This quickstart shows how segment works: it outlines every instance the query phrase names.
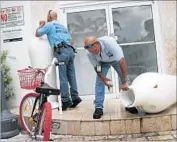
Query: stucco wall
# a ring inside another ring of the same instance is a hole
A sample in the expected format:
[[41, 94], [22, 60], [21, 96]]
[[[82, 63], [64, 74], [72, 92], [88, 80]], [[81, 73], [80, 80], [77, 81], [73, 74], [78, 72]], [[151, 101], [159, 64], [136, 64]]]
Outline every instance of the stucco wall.
[[31, 6], [32, 26], [33, 33], [34, 33], [36, 28], [37, 28], [38, 25], [38, 21], [43, 20], [47, 20], [47, 14], [49, 10], [55, 10], [58, 14], [59, 12], [59, 7], [57, 3], [57, 1], [31, 1]]
[[166, 67], [165, 65], [166, 70], [165, 72], [169, 74], [177, 75], [176, 74], [176, 57], [177, 59], [176, 52], [176, 17], [176, 1], [157, 1], [158, 5], [158, 7], [160, 18], [160, 23], [162, 34], [162, 40], [165, 56], [165, 61]]

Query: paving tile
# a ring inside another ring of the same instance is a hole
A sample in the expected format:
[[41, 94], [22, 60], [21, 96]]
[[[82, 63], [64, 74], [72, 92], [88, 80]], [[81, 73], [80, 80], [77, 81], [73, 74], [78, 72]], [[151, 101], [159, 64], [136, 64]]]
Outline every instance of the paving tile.
[[90, 140], [93, 141], [98, 141], [107, 140], [107, 136], [93, 136], [93, 138], [92, 136]]
[[171, 115], [171, 122], [172, 128], [173, 130], [177, 130], [177, 115]]
[[148, 133], [142, 133], [142, 136], [145, 137], [157, 136], [158, 135], [157, 132], [150, 132]]
[[105, 112], [101, 118], [98, 120], [102, 121], [102, 120], [106, 121], [110, 121], [111, 120], [110, 115], [109, 113]]
[[109, 135], [108, 138], [109, 140], [113, 140], [118, 138], [119, 135]]
[[63, 135], [55, 134], [51, 134], [51, 138], [55, 140], [56, 139], [71, 138], [72, 138], [72, 135]]
[[74, 142], [75, 141], [83, 141], [84, 139], [84, 137], [82, 136], [72, 136]]
[[52, 119], [55, 120], [81, 120], [83, 113], [81, 109], [81, 111], [77, 111], [76, 113], [76, 111], [72, 111], [66, 110], [68, 111], [63, 111], [63, 113], [64, 114], [60, 115], [58, 109], [57, 111], [56, 109], [52, 111]]
[[123, 135], [118, 135], [117, 138], [119, 139], [126, 138], [128, 136], [126, 135], [125, 135], [121, 134]]
[[85, 136], [84, 139], [84, 141], [91, 141], [92, 137], [90, 136]]
[[73, 135], [81, 135], [81, 125], [79, 121], [75, 121], [77, 122], [74, 122], [74, 127], [75, 133], [74, 131]]
[[141, 132], [153, 132], [157, 131], [156, 128], [156, 119], [154, 118], [143, 118], [141, 122]]
[[127, 135], [128, 134], [136, 133], [140, 133], [140, 119], [131, 119], [133, 120], [129, 119], [131, 120], [125, 120], [125, 126]]
[[85, 139], [82, 137], [74, 136], [70, 138], [65, 138], [55, 140], [57, 141], [70, 141], [74, 142], [83, 141]]
[[109, 121], [103, 121], [101, 122], [95, 122], [95, 131], [96, 135], [110, 135], [110, 125]]
[[81, 133], [80, 130], [81, 132], [80, 121], [68, 121], [67, 124], [67, 133], [71, 135], [81, 135]]
[[112, 121], [114, 120], [110, 121], [110, 130], [111, 134], [125, 134], [126, 133], [125, 126], [125, 121], [124, 120], [116, 121]]
[[53, 134], [63, 134], [67, 135], [68, 133], [67, 121], [56, 121], [52, 123], [55, 123], [51, 125], [56, 125], [58, 126], [53, 126], [52, 131]]
[[82, 121], [99, 121], [97, 119], [93, 119], [93, 112], [87, 112], [83, 114], [81, 120]]
[[120, 140], [122, 141], [147, 141], [147, 139], [143, 137], [144, 138], [124, 138]]
[[134, 138], [138, 138], [144, 136], [140, 133], [136, 133], [138, 134], [132, 134], [133, 139]]
[[171, 120], [170, 116], [163, 116], [161, 117], [156, 117], [156, 130], [159, 131], [167, 131], [172, 130], [171, 124]]
[[91, 136], [95, 135], [95, 126], [94, 122], [87, 122], [83, 121], [85, 122], [81, 122], [81, 135], [87, 136]]
[[147, 137], [148, 140], [153, 141], [167, 140], [173, 140], [175, 138], [171, 135], [165, 135], [163, 136], [157, 136]]
[[171, 121], [170, 116], [160, 116], [162, 117], [158, 117], [144, 118], [142, 119], [141, 132], [149, 132], [164, 131], [170, 130], [172, 129], [171, 126]]
[[161, 132], [156, 132], [160, 135], [168, 135], [177, 134], [177, 131], [165, 131]]

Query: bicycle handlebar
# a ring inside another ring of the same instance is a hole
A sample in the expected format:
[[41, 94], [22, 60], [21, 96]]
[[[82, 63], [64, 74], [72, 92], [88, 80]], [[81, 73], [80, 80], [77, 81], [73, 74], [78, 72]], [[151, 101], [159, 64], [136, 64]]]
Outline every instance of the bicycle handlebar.
[[31, 67], [32, 66], [28, 66], [28, 68], [35, 70], [37, 74], [40, 73], [41, 73], [45, 76], [44, 77], [43, 79], [45, 83], [47, 81], [47, 77], [48, 77], [52, 70], [53, 65], [54, 66], [58, 66], [62, 64], [64, 64], [64, 62], [63, 61], [59, 62], [58, 61], [56, 58], [53, 58], [52, 63], [51, 61], [50, 65], [43, 69]]
[[64, 62], [62, 61], [60, 62], [55, 58], [54, 57], [51, 63], [48, 67], [46, 73], [44, 77], [44, 82], [48, 81], [47, 80], [48, 75], [51, 73], [53, 65], [54, 66], [59, 66], [60, 64], [64, 64]]
[[45, 75], [45, 71], [44, 73], [45, 68], [44, 70], [42, 69], [34, 68], [30, 66], [27, 67], [31, 69], [32, 69], [39, 73], [41, 73]]
[[53, 58], [52, 63], [51, 61], [50, 65], [43, 69], [31, 67], [32, 66], [29, 66], [27, 67], [33, 69], [37, 72], [42, 72], [43, 74], [43, 70], [46, 70], [46, 72], [49, 70], [51, 70], [50, 67], [56, 65], [54, 66], [59, 66], [60, 64], [64, 64], [64, 62], [63, 61], [59, 62], [58, 61], [56, 58]]

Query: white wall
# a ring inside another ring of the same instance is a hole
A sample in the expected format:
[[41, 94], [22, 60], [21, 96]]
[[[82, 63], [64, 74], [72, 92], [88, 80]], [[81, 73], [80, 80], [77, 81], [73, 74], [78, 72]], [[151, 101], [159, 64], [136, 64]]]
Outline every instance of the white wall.
[[[17, 26], [8, 28], [5, 28], [1, 29], [1, 46], [2, 50], [8, 50], [9, 52], [9, 56], [15, 57], [16, 59], [7, 58], [7, 63], [11, 69], [11, 73], [13, 80], [13, 86], [15, 94], [15, 99], [12, 99], [12, 101], [11, 105], [14, 106], [19, 106], [21, 100], [27, 91], [20, 88], [18, 74], [17, 75], [17, 70], [20, 69], [25, 68], [30, 65], [30, 61], [28, 53], [28, 48], [29, 42], [31, 38], [32, 34], [31, 27], [31, 16], [30, 1], [1, 1], [1, 8], [11, 7], [15, 6], [19, 6], [22, 5], [24, 9], [24, 18], [25, 24], [21, 26]], [[20, 29], [23, 31], [21, 32], [23, 40], [22, 41], [12, 42], [3, 43], [3, 31], [11, 30], [14, 29]]]
[[165, 73], [175, 75], [177, 74], [176, 69], [176, 61], [177, 57], [176, 50], [176, 17], [177, 19], [176, 10], [176, 1], [156, 1], [156, 2], [158, 6], [158, 10], [160, 17], [160, 23], [162, 39], [162, 48], [164, 49], [164, 53]]

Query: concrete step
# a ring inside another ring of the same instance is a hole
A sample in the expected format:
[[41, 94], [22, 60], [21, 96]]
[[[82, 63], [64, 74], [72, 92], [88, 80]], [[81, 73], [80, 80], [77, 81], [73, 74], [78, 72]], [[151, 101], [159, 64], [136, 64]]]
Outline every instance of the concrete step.
[[[58, 110], [53, 108], [52, 113], [52, 133], [55, 134], [63, 135], [84, 136], [98, 136], [126, 134], [137, 134], [149, 132], [170, 131], [175, 130], [177, 129], [176, 120], [177, 117], [176, 104], [173, 105], [164, 111], [160, 113], [156, 114], [144, 114], [146, 115], [130, 114], [131, 113], [125, 111], [125, 109], [122, 105], [118, 99], [109, 99], [105, 101], [104, 116], [100, 119], [93, 119], [94, 106], [93, 101], [83, 101], [77, 108], [71, 109], [64, 111], [62, 115], [60, 115]], [[11, 112], [17, 114], [18, 116], [18, 108], [14, 108]]]

